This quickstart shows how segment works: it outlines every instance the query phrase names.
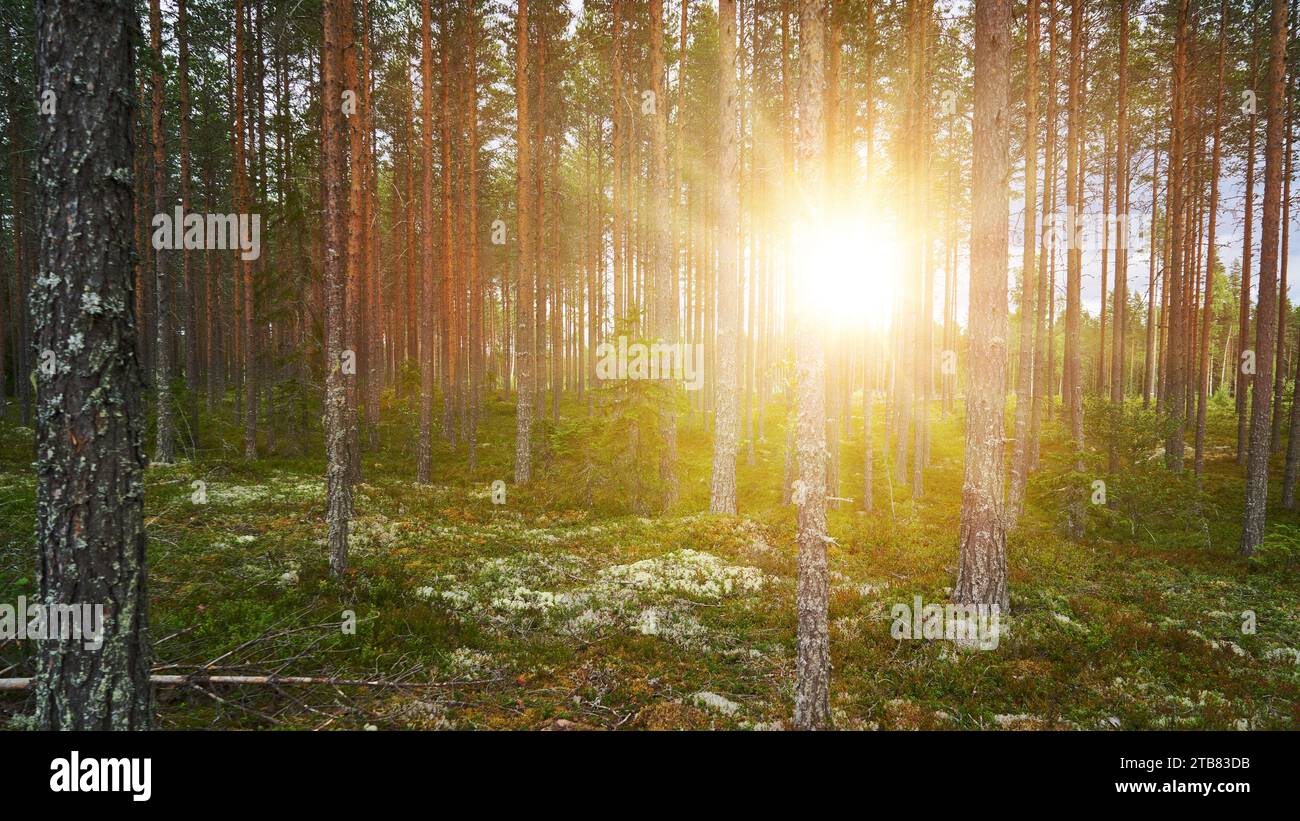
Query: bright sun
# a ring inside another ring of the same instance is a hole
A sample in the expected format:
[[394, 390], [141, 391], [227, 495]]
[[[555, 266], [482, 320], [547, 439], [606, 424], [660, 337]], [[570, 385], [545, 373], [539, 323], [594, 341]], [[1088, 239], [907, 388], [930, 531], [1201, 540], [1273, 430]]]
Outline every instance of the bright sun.
[[817, 316], [824, 318], [837, 329], [856, 329], [864, 326], [875, 332], [887, 330], [891, 321], [901, 262], [900, 238], [892, 226], [862, 218], [834, 220], [817, 227], [795, 225], [796, 269], [799, 273], [800, 287], [811, 289], [806, 295]]

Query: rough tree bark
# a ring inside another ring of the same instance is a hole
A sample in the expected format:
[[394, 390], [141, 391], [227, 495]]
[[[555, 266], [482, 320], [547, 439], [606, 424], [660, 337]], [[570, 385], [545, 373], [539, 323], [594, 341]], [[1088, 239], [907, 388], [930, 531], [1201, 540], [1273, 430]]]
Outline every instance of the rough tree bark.
[[346, 406], [348, 469], [349, 483], [362, 481], [359, 439], [359, 409], [364, 377], [364, 348], [361, 343], [364, 326], [361, 320], [365, 265], [368, 244], [366, 210], [364, 124], [366, 116], [365, 100], [362, 92], [358, 52], [365, 46], [365, 32], [359, 40], [356, 35], [356, 0], [347, 6], [341, 29], [343, 56], [343, 91], [349, 94], [353, 103], [350, 114], [346, 113], [344, 123], [348, 140], [347, 184], [348, 190], [344, 319], [345, 325], [343, 343], [353, 360], [354, 370], [346, 375]]
[[[1277, 309], [1277, 271], [1281, 204], [1283, 124], [1285, 116], [1285, 59], [1287, 20], [1287, 0], [1272, 0], [1272, 38], [1269, 58], [1265, 148], [1265, 180], [1261, 226], [1260, 268], [1255, 352], [1271, 352], [1274, 348], [1278, 324]], [[1270, 424], [1274, 366], [1271, 355], [1257, 356], [1251, 402], [1251, 421], [1241, 553], [1248, 556], [1253, 554], [1263, 540], [1267, 500], [1271, 429]]]
[[1026, 123], [1025, 146], [1025, 197], [1022, 277], [1019, 310], [1019, 355], [1014, 435], [1015, 441], [1010, 488], [1007, 510], [1008, 527], [1013, 527], [1021, 514], [1031, 454], [1029, 442], [1033, 385], [1034, 358], [1035, 296], [1038, 274], [1035, 257], [1037, 188], [1037, 129], [1038, 65], [1040, 30], [1038, 0], [1028, 0], [1025, 89]]
[[[797, 538], [798, 544], [796, 605], [798, 616], [794, 723], [797, 729], [825, 729], [831, 725], [829, 698], [830, 660], [829, 654], [826, 489], [827, 451], [826, 434], [825, 331], [811, 296], [815, 288], [801, 287], [796, 336], [797, 429], [796, 436], [797, 479], [794, 495], [798, 509]], [[827, 14], [824, 0], [801, 0], [799, 10], [799, 116], [797, 158], [801, 186], [800, 209], [812, 226], [825, 216], [823, 174], [825, 135], [823, 112], [823, 35]], [[821, 276], [825, 273], [805, 269], [804, 276]]]
[[1080, 228], [1083, 215], [1082, 162], [1084, 137], [1083, 86], [1083, 0], [1071, 0], [1071, 32], [1067, 137], [1066, 215], [1069, 225], [1066, 254], [1067, 268], [1063, 395], [1064, 410], [1068, 414], [1070, 431], [1076, 453], [1081, 456], [1083, 448], [1082, 365], [1080, 342], [1082, 261], [1080, 243]]
[[[1249, 415], [1248, 394], [1251, 381], [1242, 364], [1240, 354], [1244, 352], [1249, 335], [1250, 323], [1251, 267], [1252, 262], [1255, 167], [1258, 111], [1252, 111], [1249, 115], [1246, 152], [1241, 279], [1241, 292], [1239, 302], [1238, 329], [1239, 352], [1235, 367], [1236, 390], [1235, 403], [1237, 422], [1236, 456], [1238, 465], [1246, 466], [1248, 451], [1248, 419]], [[1258, 49], [1258, 37], [1252, 54], [1251, 71], [1251, 87], [1254, 88], [1257, 77]]]
[[1168, 176], [1169, 184], [1167, 218], [1170, 249], [1168, 275], [1167, 347], [1166, 351], [1165, 396], [1170, 399], [1164, 404], [1168, 415], [1168, 433], [1166, 443], [1166, 461], [1171, 470], [1182, 471], [1184, 463], [1186, 417], [1184, 401], [1186, 373], [1185, 318], [1183, 307], [1188, 295], [1184, 280], [1184, 231], [1183, 151], [1188, 25], [1188, 0], [1178, 2], [1176, 42], [1172, 84], [1171, 127]]
[[351, 14], [350, 0], [325, 0], [322, 11], [323, 37], [321, 56], [323, 193], [325, 348], [326, 389], [324, 414], [327, 464], [327, 542], [331, 572], [337, 577], [347, 571], [348, 515], [352, 507], [347, 436], [347, 380], [342, 371], [345, 332], [346, 244], [345, 230], [347, 195], [344, 186], [347, 146], [343, 112], [343, 29], [345, 16]]
[[1003, 439], [1007, 346], [1007, 264], [1006, 241], [1009, 223], [1009, 111], [1011, 14], [1009, 0], [976, 0], [972, 185], [972, 253], [968, 349], [969, 374], [964, 477], [962, 493], [959, 565], [952, 598], [958, 603], [995, 605], [1008, 608], [1005, 521], [1003, 515]]
[[451, 77], [449, 58], [450, 23], [447, 4], [443, 4], [440, 20], [441, 111], [440, 122], [440, 140], [442, 196], [442, 269], [439, 276], [440, 288], [439, 312], [441, 333], [440, 374], [443, 397], [443, 411], [441, 429], [442, 437], [455, 447], [456, 441], [455, 418], [455, 398], [457, 378], [457, 366], [456, 347], [460, 332], [453, 300], [453, 284], [455, 277], [453, 266], [453, 213], [452, 183], [453, 173], [450, 99]]
[[423, 177], [422, 182], [422, 252], [421, 259], [420, 362], [421, 386], [420, 431], [417, 459], [417, 483], [428, 484], [431, 480], [432, 460], [433, 376], [434, 339], [432, 317], [434, 308], [433, 291], [433, 189], [432, 146], [432, 76], [431, 15], [429, 0], [423, 0], [421, 35], [422, 43], [421, 64], [422, 86], [421, 120]]
[[1210, 329], [1213, 322], [1213, 298], [1214, 264], [1217, 255], [1215, 243], [1221, 151], [1221, 135], [1228, 7], [1227, 0], [1223, 0], [1220, 11], [1216, 93], [1207, 226], [1203, 315], [1200, 331], [1200, 354], [1195, 435], [1194, 472], [1197, 477], [1203, 475], [1206, 430], [1210, 351], [1209, 346]]
[[516, 409], [516, 443], [514, 478], [516, 484], [525, 485], [531, 480], [531, 438], [536, 382], [533, 276], [532, 205], [534, 193], [531, 142], [532, 125], [529, 114], [530, 70], [528, 51], [528, 0], [519, 0], [516, 22], [517, 61], [516, 82], [517, 122], [516, 126], [517, 164], [516, 198], [518, 215], [519, 269], [516, 346], [518, 390]]
[[720, 167], [718, 204], [716, 371], [716, 418], [714, 436], [710, 508], [712, 512], [734, 514], [736, 510], [736, 457], [739, 439], [738, 340], [737, 302], [739, 285], [737, 279], [739, 176], [739, 159], [736, 129], [737, 116], [736, 61], [736, 15], [735, 0], [720, 0], [719, 9], [720, 42], [719, 46], [720, 148]]
[[[1128, 89], [1129, 0], [1120, 0], [1119, 21], [1119, 66], [1116, 141], [1116, 172], [1115, 183], [1116, 211], [1120, 221], [1116, 224], [1115, 273], [1112, 313], [1112, 348], [1110, 382], [1110, 398], [1115, 414], [1122, 418], [1125, 389], [1124, 372], [1125, 341], [1127, 329], [1129, 213]], [[1119, 470], [1119, 450], [1112, 436], [1108, 466], [1111, 474]]]
[[[182, 213], [189, 213], [192, 194], [191, 176], [192, 172], [190, 133], [190, 109], [188, 19], [187, 0], [177, 0], [178, 79], [180, 176], [179, 184]], [[188, 393], [188, 425], [192, 431], [198, 426], [197, 395], [199, 382], [198, 299], [189, 249], [183, 247], [180, 251], [181, 268], [180, 279], [185, 316], [183, 348], [186, 360], [185, 371]]]
[[[252, 265], [236, 251], [236, 269], [242, 289], [241, 315], [242, 365], [244, 404], [243, 442], [245, 460], [257, 459], [256, 427], [258, 411], [255, 349], [254, 294]], [[233, 163], [234, 211], [240, 215], [248, 213], [248, 183], [245, 156], [245, 91], [243, 66], [244, 60], [244, 0], [235, 0], [235, 53], [234, 60], [235, 118], [233, 140]]]
[[99, 649], [87, 649], [82, 641], [43, 641], [38, 647], [35, 724], [46, 730], [138, 730], [153, 726], [153, 702], [149, 679], [152, 655], [148, 639], [146, 545], [143, 518], [143, 422], [141, 370], [136, 357], [133, 292], [133, 46], [140, 34], [135, 10], [128, 0], [38, 0], [35, 7], [37, 88], [54, 93], [56, 114], [39, 118], [38, 192], [41, 199], [38, 274], [30, 295], [36, 350], [53, 355], [53, 373], [41, 369], [36, 388], [38, 586], [43, 605], [103, 605], [103, 640]]
[[1048, 0], [1048, 36], [1049, 40], [1047, 94], [1045, 129], [1043, 188], [1037, 279], [1038, 287], [1036, 305], [1034, 355], [1034, 371], [1027, 460], [1029, 471], [1037, 468], [1040, 452], [1039, 442], [1045, 394], [1050, 404], [1051, 387], [1048, 383], [1052, 365], [1048, 353], [1054, 355], [1054, 344], [1049, 337], [1050, 329], [1048, 325], [1049, 309], [1054, 311], [1055, 292], [1054, 284], [1049, 288], [1049, 271], [1055, 251], [1054, 239], [1056, 231], [1046, 230], [1055, 205], [1056, 143], [1057, 28], [1055, 0]]
[[[155, 279], [156, 343], [155, 365], [156, 433], [154, 462], [168, 464], [175, 462], [174, 421], [171, 389], [173, 340], [172, 335], [172, 284], [167, 272], [167, 257], [161, 249], [155, 248], [153, 253]], [[151, 123], [154, 218], [167, 212], [166, 195], [165, 132], [164, 125], [165, 87], [162, 74], [161, 17], [159, 0], [149, 0], [151, 69], [150, 74], [151, 96]]]
[[[649, 29], [651, 72], [651, 87], [655, 103], [652, 129], [651, 214], [654, 243], [652, 263], [653, 271], [655, 308], [654, 313], [655, 337], [662, 343], [673, 345], [678, 341], [676, 291], [674, 284], [677, 272], [674, 234], [671, 220], [667, 158], [667, 97], [665, 93], [665, 70], [663, 50], [663, 0], [649, 0]], [[677, 473], [676, 417], [673, 407], [673, 386], [669, 376], [665, 381], [666, 390], [658, 412], [661, 447], [659, 463], [660, 481], [663, 487], [663, 508], [668, 509], [676, 502], [679, 491]]]
[[481, 411], [483, 384], [483, 285], [480, 278], [479, 261], [478, 204], [478, 78], [477, 69], [478, 23], [477, 13], [471, 8], [469, 12], [468, 50], [467, 137], [468, 169], [469, 277], [470, 299], [469, 336], [470, 353], [469, 360], [469, 419], [467, 435], [468, 451], [468, 463], [471, 470], [477, 466], [478, 423]]

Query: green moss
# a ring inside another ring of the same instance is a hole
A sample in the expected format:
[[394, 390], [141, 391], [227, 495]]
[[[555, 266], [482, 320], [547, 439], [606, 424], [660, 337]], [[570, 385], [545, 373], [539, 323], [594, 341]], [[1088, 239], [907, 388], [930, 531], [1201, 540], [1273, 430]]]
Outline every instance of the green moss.
[[[190, 461], [147, 471], [151, 617], [159, 664], [181, 673], [215, 661], [221, 671], [436, 682], [433, 688], [248, 688], [221, 692], [223, 704], [196, 690], [164, 690], [158, 703], [162, 727], [387, 727], [540, 728], [561, 720], [603, 728], [748, 728], [785, 722], [791, 709], [795, 631], [793, 511], [779, 506], [784, 442], [783, 402], [770, 402], [752, 466], [740, 449], [738, 518], [704, 515], [712, 450], [699, 413], [679, 421], [682, 502], [668, 517], [639, 517], [594, 485], [592, 508], [577, 498], [604, 475], [572, 444], [585, 428], [578, 420], [551, 429], [537, 459], [537, 480], [528, 488], [509, 487], [505, 506], [492, 505], [488, 485], [511, 477], [514, 425], [510, 405], [489, 400], [480, 434], [479, 466], [468, 472], [464, 453], [436, 444], [433, 487], [414, 485], [414, 416], [397, 405], [382, 420], [380, 451], [364, 453], [365, 484], [357, 489], [350, 572], [340, 583], [329, 578], [324, 542], [323, 453], [310, 430], [279, 437], [286, 455], [249, 464], [240, 459], [240, 429], [219, 419], [202, 419], [203, 447]], [[1243, 481], [1229, 446], [1235, 433], [1230, 409], [1214, 407], [1205, 481], [1171, 477], [1141, 454], [1159, 434], [1152, 419], [1135, 414], [1124, 425], [1124, 470], [1111, 476], [1101, 447], [1078, 473], [1054, 424], [1044, 429], [1043, 468], [1030, 479], [1027, 513], [1008, 541], [1012, 610], [997, 650], [960, 652], [945, 643], [891, 639], [889, 607], [914, 597], [942, 603], [954, 575], [962, 473], [962, 420], [935, 416], [923, 500], [889, 483], [891, 468], [877, 450], [874, 514], [859, 513], [859, 498], [831, 510], [832, 709], [841, 728], [1296, 728], [1300, 667], [1282, 650], [1300, 648], [1300, 588], [1289, 548], [1300, 517], [1277, 506], [1269, 510], [1274, 548], [1250, 563], [1236, 555]], [[711, 554], [726, 565], [758, 568], [766, 580], [761, 590], [720, 596], [641, 590], [613, 605], [597, 596], [570, 610], [513, 610], [501, 600], [508, 584], [551, 595], [591, 593], [615, 566], [679, 555], [685, 549]], [[34, 511], [30, 432], [0, 424], [0, 602], [32, 592]], [[1067, 538], [1065, 494], [1102, 478], [1115, 505], [1085, 509], [1080, 540]], [[849, 421], [840, 464], [841, 496], [861, 493], [861, 415]], [[32, 650], [11, 643], [0, 649], [0, 669], [27, 675]], [[0, 714], [19, 722], [25, 701], [6, 696]], [[740, 706], [733, 714], [709, 709], [703, 691]], [[208, 504], [192, 503], [192, 481], [207, 482]], [[355, 635], [339, 629], [345, 609], [357, 616]], [[657, 609], [655, 630], [640, 629], [646, 609]], [[583, 420], [585, 406], [565, 405], [565, 419]], [[1256, 633], [1242, 633], [1244, 611], [1255, 613]], [[886, 426], [878, 404], [877, 449]], [[1106, 442], [1099, 427], [1088, 441]]]

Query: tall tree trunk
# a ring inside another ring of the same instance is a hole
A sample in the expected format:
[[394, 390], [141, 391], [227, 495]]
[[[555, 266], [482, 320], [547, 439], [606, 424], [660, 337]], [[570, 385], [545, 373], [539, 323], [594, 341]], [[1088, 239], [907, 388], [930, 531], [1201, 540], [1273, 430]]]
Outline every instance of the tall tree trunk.
[[1287, 14], [1287, 0], [1272, 0], [1272, 37], [1269, 61], [1265, 150], [1265, 181], [1262, 217], [1258, 307], [1255, 350], [1257, 354], [1251, 408], [1251, 424], [1241, 553], [1251, 556], [1263, 541], [1267, 500], [1271, 429], [1270, 416], [1272, 398], [1273, 358], [1269, 353], [1273, 350], [1278, 326], [1277, 305], [1277, 273], [1281, 207], [1283, 128], [1285, 115], [1285, 73]]
[[1111, 151], [1112, 147], [1109, 122], [1103, 119], [1104, 140], [1101, 158], [1101, 168], [1103, 180], [1102, 211], [1102, 237], [1100, 259], [1100, 291], [1098, 353], [1096, 367], [1098, 396], [1106, 396], [1109, 388], [1108, 381], [1109, 370], [1106, 366], [1107, 292], [1109, 269], [1109, 257], [1106, 252], [1109, 248], [1112, 223], [1111, 196]]
[[[1237, 463], [1243, 466], [1247, 465], [1248, 445], [1248, 392], [1251, 380], [1241, 362], [1249, 336], [1254, 197], [1257, 124], [1258, 115], [1256, 110], [1252, 110], [1249, 119], [1246, 154], [1241, 279], [1241, 292], [1239, 302], [1238, 326], [1239, 352], [1235, 366], [1237, 428], [1236, 451]], [[1257, 78], [1258, 38], [1252, 38], [1255, 42], [1251, 65], [1251, 84], [1253, 89]]]
[[417, 460], [417, 482], [424, 485], [431, 482], [432, 460], [432, 432], [434, 377], [434, 337], [432, 316], [434, 311], [433, 246], [432, 82], [432, 61], [430, 0], [424, 0], [422, 6], [421, 53], [422, 97], [421, 109], [422, 147], [421, 155], [423, 166], [422, 190], [420, 352], [421, 393], [420, 432]]
[[326, 389], [324, 414], [327, 464], [327, 543], [331, 573], [338, 579], [347, 569], [349, 514], [352, 508], [347, 439], [347, 378], [343, 373], [347, 247], [345, 230], [347, 202], [344, 179], [347, 157], [347, 138], [343, 112], [343, 62], [345, 18], [351, 14], [350, 0], [324, 0], [322, 11], [323, 39], [321, 56], [323, 193], [324, 316]]
[[1209, 341], [1214, 309], [1213, 297], [1214, 267], [1216, 256], [1215, 241], [1221, 149], [1220, 143], [1222, 116], [1228, 7], [1227, 0], [1223, 0], [1220, 11], [1218, 61], [1211, 168], [1205, 266], [1204, 305], [1200, 333], [1200, 354], [1195, 442], [1194, 471], [1198, 477], [1204, 473], [1204, 462], [1210, 353]]
[[479, 266], [478, 199], [478, 77], [477, 70], [478, 16], [472, 7], [469, 11], [468, 34], [468, 102], [466, 111], [468, 136], [468, 223], [470, 311], [469, 324], [469, 392], [469, 422], [466, 437], [468, 444], [468, 463], [472, 471], [477, 463], [477, 432], [482, 401], [483, 381], [483, 287]]
[[362, 121], [365, 151], [358, 164], [365, 168], [365, 226], [367, 255], [365, 264], [366, 280], [364, 313], [366, 364], [364, 405], [369, 448], [376, 452], [379, 447], [380, 398], [384, 367], [383, 353], [384, 325], [382, 318], [382, 275], [380, 269], [380, 208], [375, 121], [375, 114], [371, 101], [373, 36], [369, 0], [362, 0], [362, 30], [365, 49], [360, 84], [364, 117]]
[[528, 0], [519, 0], [516, 21], [516, 89], [517, 119], [516, 143], [518, 152], [516, 197], [518, 217], [519, 271], [517, 309], [517, 351], [518, 395], [516, 407], [516, 447], [514, 471], [515, 484], [525, 485], [530, 481], [532, 470], [531, 436], [536, 383], [537, 364], [535, 360], [534, 303], [533, 285], [534, 265], [532, 222], [532, 206], [535, 188], [533, 176], [531, 143], [532, 127], [529, 110], [530, 70], [528, 51]]
[[1152, 214], [1150, 234], [1146, 338], [1143, 386], [1143, 407], [1147, 409], [1156, 390], [1157, 371], [1157, 323], [1156, 300], [1157, 296], [1156, 283], [1156, 261], [1157, 257], [1156, 238], [1159, 184], [1159, 145], [1152, 145]]
[[[244, 417], [243, 438], [245, 460], [257, 459], [257, 441], [256, 432], [258, 409], [257, 395], [255, 326], [254, 315], [255, 306], [252, 265], [237, 252], [237, 268], [242, 286], [241, 321], [243, 368]], [[234, 77], [235, 117], [233, 146], [234, 210], [239, 215], [247, 215], [249, 198], [245, 150], [244, 34], [243, 0], [235, 0], [235, 61]]]
[[613, 317], [615, 330], [619, 327], [619, 322], [625, 318], [626, 310], [624, 303], [624, 212], [623, 169], [625, 152], [624, 117], [625, 103], [623, 85], [624, 57], [622, 0], [612, 0], [612, 50], [613, 82], [611, 125], [613, 179], [611, 192], [612, 214]]
[[1071, 0], [1071, 42], [1067, 140], [1066, 213], [1070, 226], [1070, 240], [1067, 244], [1067, 269], [1063, 400], [1075, 451], [1081, 459], [1083, 448], [1082, 367], [1080, 340], [1081, 310], [1081, 268], [1080, 227], [1083, 215], [1083, 158], [1086, 126], [1083, 108], [1083, 0]]
[[736, 510], [736, 456], [739, 440], [738, 345], [738, 300], [739, 288], [737, 268], [738, 242], [739, 160], [736, 126], [738, 115], [736, 79], [736, 15], [735, 0], [719, 0], [720, 42], [719, 46], [720, 150], [719, 200], [717, 206], [718, 244], [717, 248], [716, 337], [716, 418], [714, 436], [710, 508], [712, 512], [734, 514]]
[[[180, 193], [182, 213], [188, 214], [191, 206], [191, 182], [192, 167], [190, 145], [190, 110], [188, 17], [187, 0], [177, 0], [177, 13], [179, 124], [180, 177]], [[189, 248], [182, 248], [180, 252], [181, 266], [180, 282], [183, 294], [181, 301], [185, 312], [183, 340], [186, 363], [186, 382], [188, 393], [188, 423], [191, 430], [196, 429], [198, 423], [197, 406], [197, 393], [199, 385], [198, 307], [198, 290], [195, 285]]]
[[1186, 70], [1188, 42], [1188, 0], [1179, 0], [1178, 9], [1171, 112], [1171, 133], [1169, 159], [1168, 230], [1170, 253], [1167, 280], [1169, 284], [1167, 334], [1165, 409], [1168, 415], [1168, 434], [1166, 444], [1166, 461], [1171, 470], [1183, 470], [1186, 420], [1184, 402], [1187, 352], [1185, 347], [1186, 319], [1185, 304], [1189, 299], [1183, 253], [1185, 236], [1184, 157], [1184, 123], [1187, 92]]
[[1007, 265], [1006, 240], [1009, 223], [1009, 98], [1011, 14], [1009, 0], [976, 0], [972, 184], [972, 252], [968, 353], [970, 380], [967, 392], [965, 462], [961, 512], [959, 563], [953, 598], [958, 604], [1008, 606], [1005, 523], [1003, 505], [1003, 442], [1007, 346]]
[[1056, 166], [1057, 70], [1057, 45], [1056, 0], [1048, 0], [1048, 26], [1049, 46], [1046, 119], [1045, 123], [1044, 178], [1038, 262], [1034, 352], [1034, 371], [1026, 471], [1036, 469], [1039, 461], [1041, 422], [1045, 397], [1050, 413], [1052, 360], [1055, 350], [1049, 318], [1054, 312], [1055, 293], [1054, 278], [1048, 275], [1054, 270], [1055, 232], [1047, 229], [1055, 207]]
[[918, 40], [914, 105], [915, 120], [911, 138], [915, 145], [915, 162], [912, 169], [914, 222], [919, 232], [915, 267], [908, 270], [909, 279], [914, 276], [914, 297], [917, 301], [913, 323], [911, 348], [917, 353], [911, 358], [914, 369], [912, 403], [914, 422], [914, 446], [912, 456], [912, 496], [915, 501], [923, 496], [923, 469], [928, 458], [929, 404], [932, 375], [932, 360], [929, 342], [933, 326], [933, 271], [931, 263], [932, 244], [929, 232], [931, 222], [929, 218], [929, 165], [931, 149], [929, 59], [930, 52], [928, 44], [933, 4], [928, 1], [918, 5], [917, 36]]
[[[874, 509], [874, 445], [873, 428], [875, 383], [872, 328], [864, 327], [863, 366], [863, 428], [864, 436], [862, 509], [870, 514]], [[873, 63], [875, 56], [875, 0], [867, 0], [866, 9], [865, 28], [869, 39], [866, 57], [865, 168], [864, 190], [869, 198], [873, 193], [874, 105], [875, 95]], [[788, 102], [788, 67], [785, 53], [787, 48], [786, 13], [789, 0], [782, 0], [782, 38], [783, 118], [787, 121], [792, 117]], [[788, 230], [784, 238], [785, 295], [789, 295], [793, 289], [791, 277], [791, 254]], [[947, 350], [949, 343], [949, 293], [945, 288], [945, 305], [944, 343]], [[783, 153], [783, 173], [788, 177], [791, 173], [788, 148]], [[944, 409], [947, 409], [949, 383], [946, 374], [944, 380]], [[787, 421], [790, 415], [789, 391], [787, 390]], [[789, 200], [788, 188], [782, 192]]]
[[405, 270], [406, 300], [403, 308], [405, 329], [404, 334], [404, 357], [406, 362], [420, 362], [420, 318], [423, 313], [418, 295], [420, 291], [419, 275], [416, 270], [416, 253], [415, 239], [417, 220], [422, 215], [417, 205], [415, 190], [415, 167], [418, 162], [414, 128], [414, 85], [411, 79], [409, 64], [403, 59], [403, 93], [406, 110], [406, 119], [404, 125], [405, 165], [405, 195], [403, 225], [405, 241]]
[[[1116, 139], [1116, 175], [1115, 180], [1116, 212], [1120, 221], [1116, 224], [1115, 271], [1112, 313], [1112, 349], [1110, 377], [1110, 400], [1116, 415], [1121, 418], [1124, 411], [1125, 382], [1124, 377], [1125, 340], [1127, 333], [1128, 305], [1128, 279], [1127, 275], [1129, 244], [1129, 194], [1128, 69], [1130, 12], [1128, 0], [1120, 0], [1119, 21], [1118, 89]], [[1119, 451], [1113, 435], [1109, 451], [1109, 472], [1114, 473], [1119, 470]]]
[[[655, 306], [654, 317], [655, 338], [663, 344], [675, 345], [678, 340], [676, 292], [674, 284], [677, 273], [674, 232], [671, 221], [667, 159], [667, 117], [668, 101], [665, 91], [665, 70], [663, 50], [663, 0], [649, 0], [649, 32], [651, 87], [654, 103], [652, 134], [651, 192], [651, 219], [653, 224], [654, 246], [652, 258]], [[660, 481], [663, 487], [663, 507], [668, 510], [678, 498], [676, 426], [673, 398], [675, 394], [670, 373], [664, 383], [670, 388], [665, 392], [659, 411], [660, 456], [659, 463]]]
[[1019, 309], [1019, 355], [1014, 435], [1015, 440], [1010, 491], [1007, 507], [1008, 526], [1013, 527], [1021, 514], [1029, 466], [1030, 449], [1028, 440], [1033, 388], [1035, 294], [1038, 270], [1035, 259], [1037, 188], [1037, 136], [1038, 60], [1040, 45], [1039, 0], [1027, 0], [1027, 30], [1025, 92], [1026, 130], [1024, 147], [1025, 167], [1024, 231], [1021, 294]]
[[361, 468], [359, 438], [359, 407], [364, 385], [364, 348], [361, 337], [365, 329], [362, 320], [364, 278], [368, 244], [366, 210], [364, 125], [366, 117], [358, 52], [365, 46], [364, 30], [360, 39], [356, 37], [355, 0], [348, 7], [342, 30], [344, 41], [344, 92], [348, 94], [352, 104], [345, 114], [348, 143], [348, 174], [349, 198], [347, 232], [347, 269], [344, 312], [345, 320], [344, 345], [353, 363], [352, 371], [347, 374], [347, 438], [349, 483], [361, 482]]
[[1291, 117], [1292, 105], [1288, 96], [1284, 126], [1282, 211], [1280, 232], [1279, 275], [1278, 327], [1276, 343], [1276, 358], [1274, 377], [1274, 398], [1270, 444], [1271, 453], [1280, 451], [1282, 426], [1286, 352], [1286, 330], [1289, 323], [1290, 312], [1288, 302], [1288, 260], [1290, 195], [1292, 142]]
[[[798, 616], [794, 727], [805, 730], [829, 728], [831, 721], [829, 698], [830, 658], [829, 654], [826, 489], [825, 341], [822, 318], [817, 315], [810, 295], [815, 289], [802, 287], [796, 342], [797, 425], [796, 435], [797, 475], [795, 495], [797, 506], [798, 575], [796, 597]], [[824, 209], [823, 169], [825, 146], [823, 110], [823, 35], [826, 18], [825, 0], [801, 0], [799, 18], [800, 45], [798, 165], [805, 211], [810, 224], [817, 225]], [[805, 276], [822, 276], [825, 272], [806, 270]]]
[[[157, 405], [155, 463], [168, 464], [175, 462], [174, 421], [171, 391], [172, 367], [172, 304], [171, 283], [167, 270], [167, 257], [155, 241], [154, 255], [156, 328], [155, 391]], [[165, 88], [162, 74], [161, 17], [159, 0], [150, 0], [151, 96], [151, 133], [153, 160], [153, 187], [154, 221], [166, 213], [166, 169], [164, 149], [165, 136], [163, 115], [165, 104]], [[165, 229], [151, 222], [160, 231]]]
[[440, 140], [441, 152], [442, 212], [442, 269], [440, 273], [441, 296], [440, 301], [441, 338], [440, 371], [443, 399], [442, 436], [455, 447], [456, 441], [455, 420], [456, 360], [454, 347], [460, 337], [453, 301], [453, 285], [455, 274], [453, 267], [452, 180], [450, 87], [451, 83], [448, 48], [450, 37], [448, 6], [444, 4], [442, 8], [440, 34], [441, 88]]
[[[127, 0], [36, 0], [36, 87], [54, 94], [56, 114], [39, 117], [38, 184], [41, 222], [38, 272], [30, 298], [37, 350], [52, 352], [57, 368], [36, 380], [38, 585], [42, 603], [53, 606], [102, 605], [102, 644], [93, 650], [80, 641], [39, 643], [35, 688], [35, 722], [45, 730], [140, 730], [153, 725], [153, 702], [149, 679], [152, 657], [148, 636], [146, 545], [143, 517], [143, 421], [141, 373], [134, 348], [132, 215], [134, 191], [123, 170], [132, 167], [133, 44], [138, 31], [134, 8]], [[93, 295], [102, 309], [93, 313], [82, 308]]]

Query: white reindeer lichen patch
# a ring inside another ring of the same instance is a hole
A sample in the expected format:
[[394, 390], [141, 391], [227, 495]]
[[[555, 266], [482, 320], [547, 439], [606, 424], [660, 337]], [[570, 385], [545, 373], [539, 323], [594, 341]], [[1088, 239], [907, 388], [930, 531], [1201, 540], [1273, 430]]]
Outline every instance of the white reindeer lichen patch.
[[765, 587], [765, 576], [757, 568], [731, 565], [711, 554], [685, 549], [654, 558], [592, 570], [591, 561], [567, 553], [549, 554], [529, 552], [472, 561], [463, 573], [441, 575], [413, 592], [419, 598], [441, 602], [449, 607], [506, 630], [544, 630], [568, 637], [585, 639], [618, 631], [654, 637], [682, 645], [705, 646], [707, 629], [691, 611], [697, 601], [710, 602], [757, 593]]

